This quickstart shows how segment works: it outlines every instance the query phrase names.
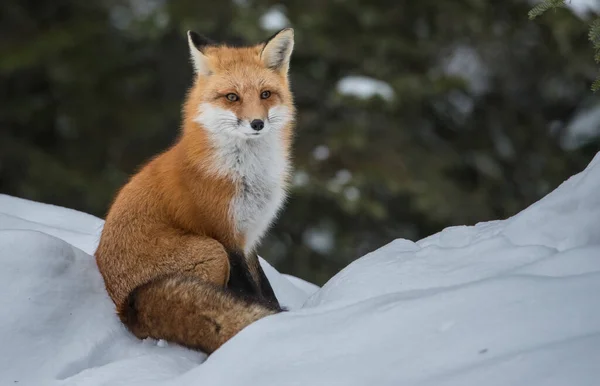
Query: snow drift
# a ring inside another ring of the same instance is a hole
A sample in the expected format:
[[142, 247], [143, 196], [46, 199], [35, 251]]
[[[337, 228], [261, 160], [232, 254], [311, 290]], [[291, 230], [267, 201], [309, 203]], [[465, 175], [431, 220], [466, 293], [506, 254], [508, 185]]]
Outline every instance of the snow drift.
[[161, 341], [135, 339], [119, 324], [92, 257], [103, 221], [76, 211], [0, 195], [0, 385], [380, 385], [597, 385], [600, 378], [600, 199], [600, 154], [589, 166], [539, 202], [510, 219], [448, 229], [415, 243], [399, 239], [349, 265], [320, 289], [298, 279], [282, 275], [263, 261], [278, 298], [292, 311], [261, 320], [241, 332], [210, 357]]

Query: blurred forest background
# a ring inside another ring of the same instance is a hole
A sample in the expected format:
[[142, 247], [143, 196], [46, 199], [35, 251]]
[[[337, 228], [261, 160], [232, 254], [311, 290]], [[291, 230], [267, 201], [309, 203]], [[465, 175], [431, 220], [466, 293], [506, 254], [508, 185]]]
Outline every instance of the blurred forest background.
[[291, 0], [287, 1], [253, 0], [139, 0], [55, 1], [2, 0], [0, 11], [0, 192], [72, 208], [103, 217], [115, 192], [141, 163], [173, 142], [179, 129], [181, 103], [192, 78], [184, 32], [190, 28], [216, 40], [260, 41], [286, 25], [296, 28], [296, 46], [290, 72], [299, 113], [294, 151], [296, 168], [291, 200], [258, 252], [281, 270], [321, 284], [354, 259], [398, 237], [416, 240], [450, 226], [509, 217], [549, 192], [569, 176], [582, 170], [600, 148], [600, 100], [589, 88], [598, 71], [587, 36], [589, 22], [600, 9], [596, 1], [572, 0], [570, 8], [548, 13], [532, 22], [526, 15], [534, 3], [520, 0]]

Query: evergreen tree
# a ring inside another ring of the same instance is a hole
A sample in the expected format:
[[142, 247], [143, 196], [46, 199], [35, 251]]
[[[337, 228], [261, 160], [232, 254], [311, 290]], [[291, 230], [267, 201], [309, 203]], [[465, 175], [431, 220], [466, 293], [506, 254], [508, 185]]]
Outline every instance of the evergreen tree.
[[[529, 11], [529, 16], [531, 21], [551, 9], [564, 8], [566, 4], [565, 0], [545, 0], [537, 5]], [[588, 37], [593, 46], [595, 52], [594, 57], [595, 61], [600, 64], [600, 19], [595, 19], [590, 26]], [[592, 85], [592, 90], [595, 92], [600, 90], [600, 76], [598, 76]]]
[[[535, 24], [525, 17], [530, 5], [520, 0], [490, 2], [481, 0], [423, 1], [356, 0], [338, 1], [306, 0], [165, 1], [105, 0], [90, 2], [67, 0], [40, 3], [29, 0], [3, 0], [0, 9], [0, 192], [65, 206], [103, 216], [116, 191], [140, 164], [172, 143], [179, 129], [181, 103], [192, 77], [184, 32], [190, 28], [216, 40], [255, 42], [272, 34], [276, 28], [291, 24], [296, 30], [296, 46], [291, 67], [292, 85], [299, 112], [294, 150], [296, 170], [291, 198], [259, 252], [284, 271], [321, 283], [354, 259], [398, 237], [416, 240], [449, 226], [508, 217], [532, 203], [585, 166], [598, 150], [598, 136], [577, 140], [573, 128], [582, 115], [599, 107], [598, 97], [588, 91], [597, 71], [586, 41], [587, 26], [569, 12], [554, 12]], [[359, 95], [346, 85], [356, 82], [371, 87], [372, 95]], [[587, 124], [588, 132], [600, 132], [598, 121]]]

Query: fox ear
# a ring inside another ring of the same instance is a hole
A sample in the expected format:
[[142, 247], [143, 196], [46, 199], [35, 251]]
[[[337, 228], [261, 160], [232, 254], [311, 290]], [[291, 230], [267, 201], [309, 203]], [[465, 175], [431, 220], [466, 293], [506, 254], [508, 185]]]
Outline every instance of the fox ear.
[[191, 58], [195, 71], [199, 75], [210, 75], [211, 71], [208, 62], [208, 58], [204, 55], [203, 50], [214, 42], [192, 31], [188, 31], [187, 34], [188, 38], [188, 42], [190, 53]]
[[264, 43], [264, 46], [261, 52], [261, 57], [266, 67], [283, 73], [287, 73], [292, 52], [294, 45], [294, 32], [292, 28], [285, 28], [274, 35]]

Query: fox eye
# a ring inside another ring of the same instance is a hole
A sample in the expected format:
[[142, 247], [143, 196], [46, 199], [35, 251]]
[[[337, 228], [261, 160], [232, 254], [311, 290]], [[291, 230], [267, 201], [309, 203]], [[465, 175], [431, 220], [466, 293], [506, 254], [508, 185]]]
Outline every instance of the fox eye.
[[239, 100], [239, 96], [233, 93], [230, 93], [226, 95], [226, 97], [229, 101], [234, 102]]
[[271, 96], [271, 92], [269, 91], [263, 91], [261, 94], [261, 99], [267, 99]]

